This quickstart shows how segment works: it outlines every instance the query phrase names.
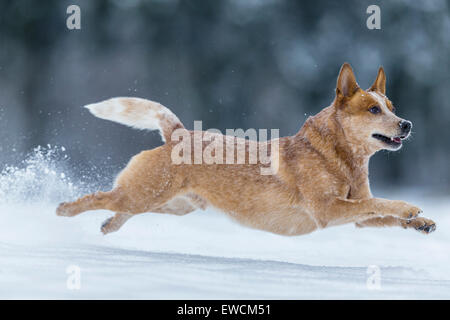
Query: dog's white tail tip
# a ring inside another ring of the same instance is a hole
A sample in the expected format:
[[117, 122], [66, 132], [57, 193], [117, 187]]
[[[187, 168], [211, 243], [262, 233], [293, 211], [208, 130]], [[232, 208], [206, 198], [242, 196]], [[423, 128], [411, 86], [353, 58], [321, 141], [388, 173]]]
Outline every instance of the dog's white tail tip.
[[[114, 118], [114, 115], [118, 114], [123, 111], [124, 107], [115, 99], [110, 99], [97, 103], [89, 104], [84, 106], [84, 108], [88, 109], [91, 113], [97, 117], [109, 120], [116, 121], [118, 120]], [[113, 119], [111, 119], [111, 115], [112, 117]]]
[[159, 130], [162, 136], [163, 140], [168, 141], [172, 132], [176, 129], [184, 127], [178, 118], [167, 108], [156, 102], [140, 98], [122, 97], [118, 97], [103, 101], [98, 103], [90, 104], [84, 106], [95, 116], [104, 119], [127, 125], [139, 129]]

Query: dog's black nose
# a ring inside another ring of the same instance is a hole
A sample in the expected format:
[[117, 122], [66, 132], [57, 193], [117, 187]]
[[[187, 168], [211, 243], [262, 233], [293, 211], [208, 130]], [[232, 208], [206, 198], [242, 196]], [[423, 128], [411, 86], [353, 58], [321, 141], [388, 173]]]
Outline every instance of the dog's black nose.
[[402, 132], [406, 134], [410, 132], [412, 127], [412, 123], [411, 122], [406, 120], [403, 120], [399, 122], [399, 125], [402, 131]]

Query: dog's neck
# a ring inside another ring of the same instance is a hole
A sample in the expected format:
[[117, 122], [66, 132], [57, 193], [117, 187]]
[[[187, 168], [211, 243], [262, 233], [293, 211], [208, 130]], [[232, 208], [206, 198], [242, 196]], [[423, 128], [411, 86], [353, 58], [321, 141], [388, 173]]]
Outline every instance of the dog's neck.
[[324, 109], [313, 117], [309, 117], [301, 129], [295, 137], [299, 138], [306, 139], [312, 147], [319, 153], [323, 155], [325, 159], [333, 159], [331, 165], [342, 171], [347, 177], [352, 178], [361, 176], [368, 177], [368, 165], [371, 154], [366, 149], [352, 144], [346, 139], [345, 134], [336, 117], [336, 110], [333, 105]]

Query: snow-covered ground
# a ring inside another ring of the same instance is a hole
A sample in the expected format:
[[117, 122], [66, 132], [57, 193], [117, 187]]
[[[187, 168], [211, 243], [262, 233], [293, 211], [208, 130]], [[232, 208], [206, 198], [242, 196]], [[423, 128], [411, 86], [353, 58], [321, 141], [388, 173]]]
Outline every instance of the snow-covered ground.
[[[62, 161], [52, 159], [47, 152], [37, 151], [18, 168], [9, 168], [0, 175], [0, 298], [86, 299], [124, 298], [137, 299], [319, 299], [326, 298], [383, 299], [398, 298], [437, 299], [450, 299], [450, 198], [429, 198], [419, 192], [398, 194], [391, 196], [410, 201], [422, 207], [424, 214], [437, 222], [437, 232], [427, 236], [414, 231], [397, 228], [385, 229], [357, 229], [352, 225], [331, 228], [300, 237], [285, 237], [246, 228], [238, 225], [223, 215], [213, 211], [198, 211], [182, 217], [156, 214], [144, 214], [129, 220], [119, 232], [104, 236], [100, 232], [100, 225], [111, 213], [104, 211], [88, 212], [74, 218], [56, 217], [55, 210], [58, 201], [73, 199], [87, 188], [69, 179]], [[67, 287], [74, 274], [67, 271], [70, 266], [80, 267], [80, 288], [74, 290]], [[367, 281], [374, 277], [368, 266], [377, 266], [380, 271], [380, 287], [367, 286]]]

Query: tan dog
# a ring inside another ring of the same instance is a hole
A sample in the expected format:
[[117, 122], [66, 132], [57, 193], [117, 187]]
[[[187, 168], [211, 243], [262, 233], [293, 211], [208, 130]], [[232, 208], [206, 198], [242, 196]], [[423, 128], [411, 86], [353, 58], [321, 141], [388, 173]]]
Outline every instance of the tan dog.
[[[158, 103], [138, 98], [116, 98], [86, 106], [95, 116], [143, 129], [159, 129], [166, 143], [160, 147], [135, 155], [117, 178], [113, 190], [87, 195], [73, 202], [60, 204], [56, 211], [59, 216], [74, 216], [88, 210], [108, 209], [117, 213], [105, 222], [101, 229], [104, 234], [116, 231], [133, 215], [147, 212], [166, 213], [181, 215], [210, 206], [224, 212], [244, 225], [284, 235], [300, 235], [322, 228], [354, 222], [359, 227], [403, 226], [427, 233], [434, 231], [436, 227], [434, 221], [417, 216], [422, 212], [418, 207], [402, 201], [373, 198], [369, 187], [368, 166], [370, 156], [381, 149], [398, 150], [410, 133], [413, 124], [396, 116], [393, 106], [385, 95], [385, 73], [381, 67], [373, 85], [366, 92], [359, 87], [349, 64], [343, 64], [337, 81], [336, 96], [332, 104], [313, 117], [308, 118], [301, 130], [294, 136], [269, 141], [265, 146], [271, 148], [275, 142], [279, 145], [279, 152], [268, 151], [278, 170], [271, 175], [262, 175], [260, 171], [262, 164], [222, 164], [218, 163], [206, 164], [173, 163], [173, 150], [180, 142], [171, 138], [176, 131], [192, 136], [200, 132], [187, 131], [174, 114]], [[226, 141], [233, 140], [235, 145], [244, 144], [247, 158], [253, 144], [264, 144], [227, 136]], [[207, 142], [202, 142], [203, 147], [207, 146]], [[190, 154], [186, 159], [192, 159]]]

